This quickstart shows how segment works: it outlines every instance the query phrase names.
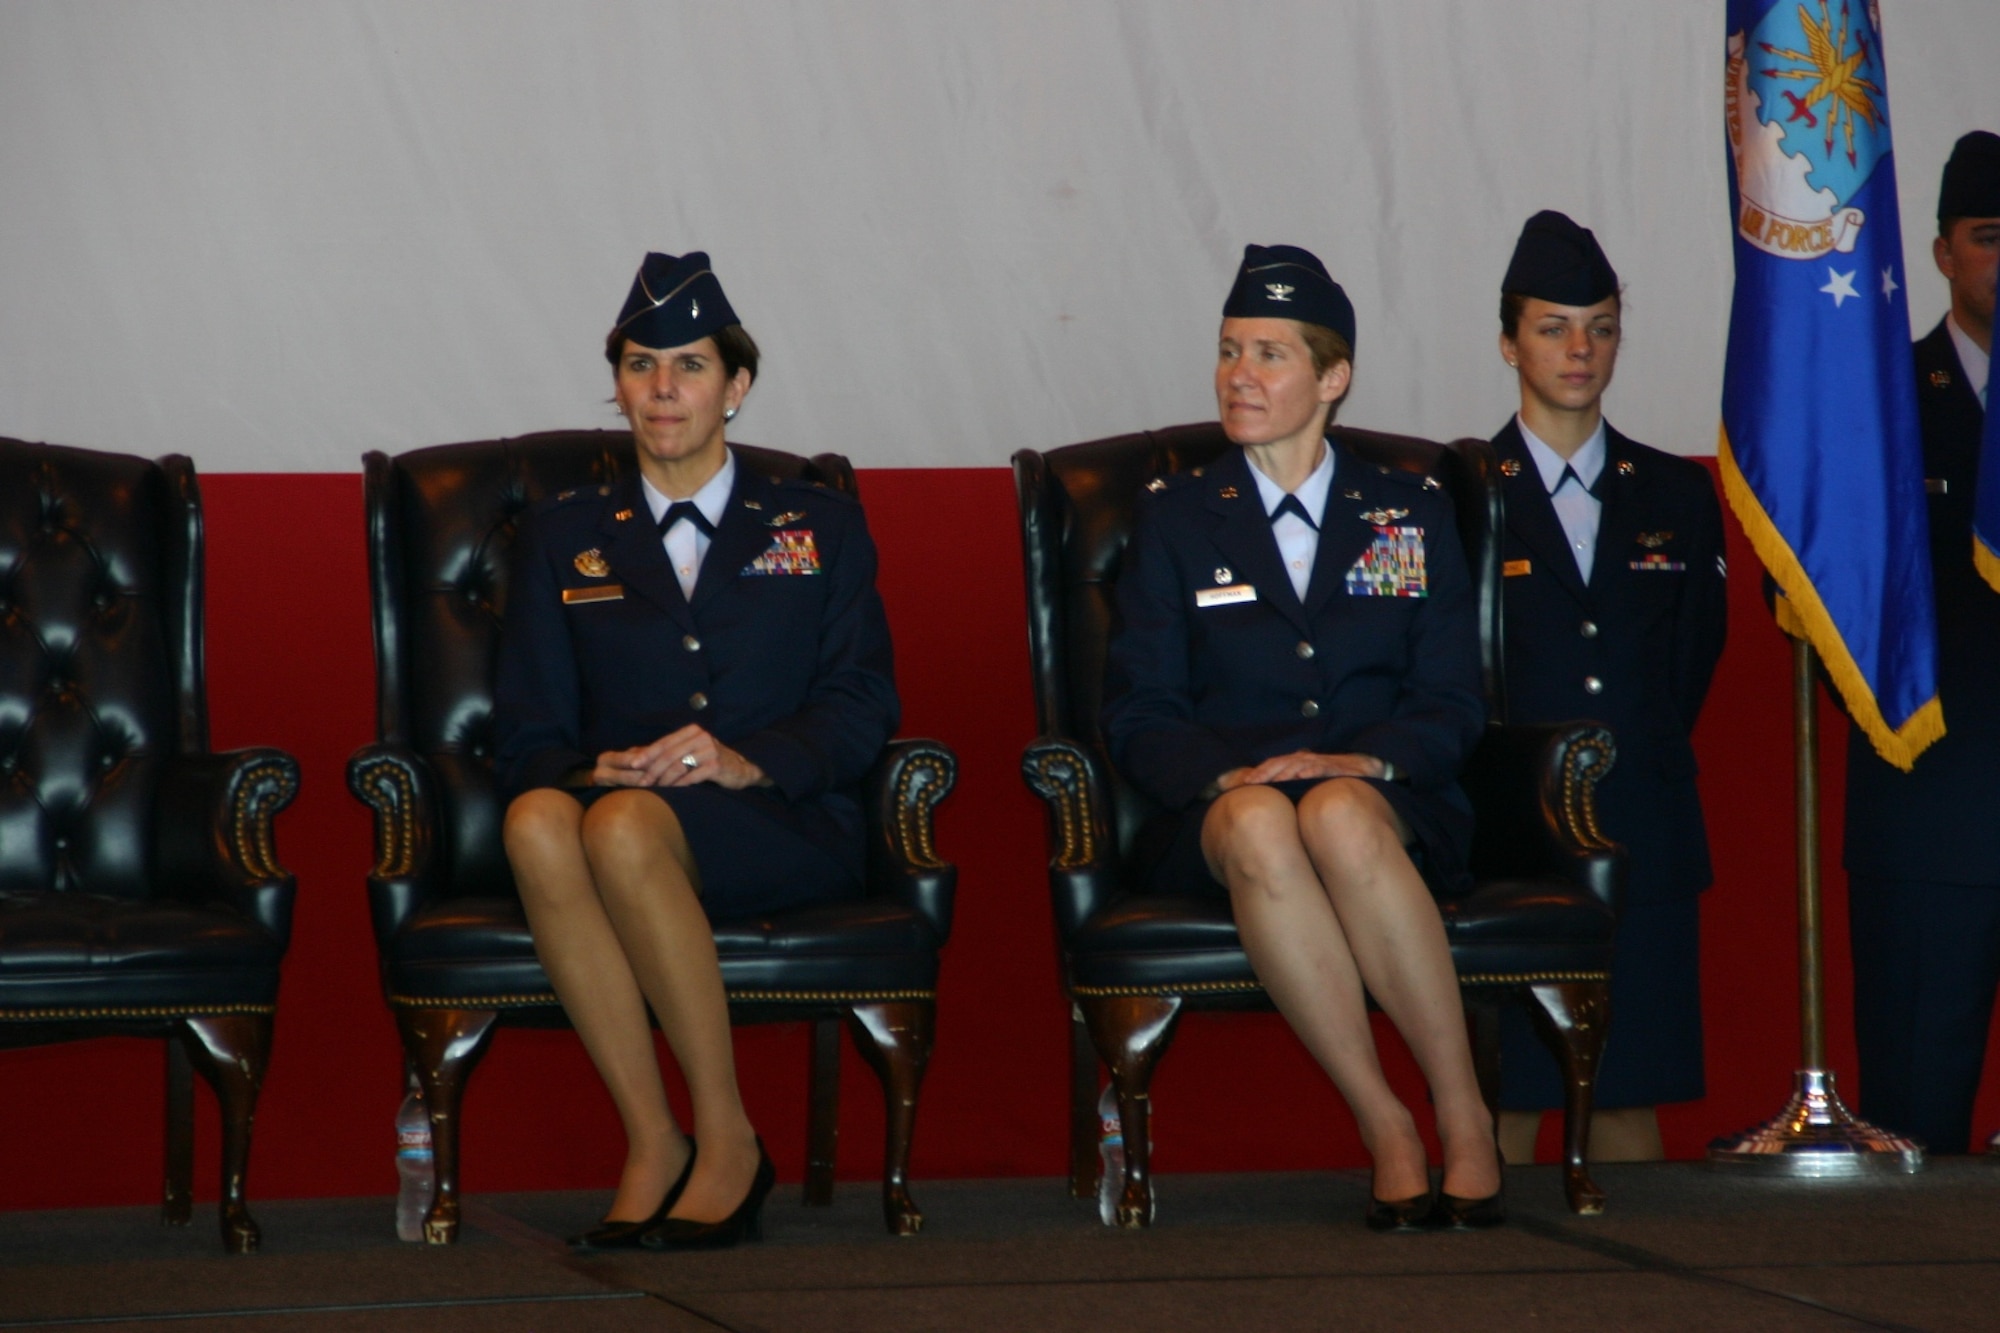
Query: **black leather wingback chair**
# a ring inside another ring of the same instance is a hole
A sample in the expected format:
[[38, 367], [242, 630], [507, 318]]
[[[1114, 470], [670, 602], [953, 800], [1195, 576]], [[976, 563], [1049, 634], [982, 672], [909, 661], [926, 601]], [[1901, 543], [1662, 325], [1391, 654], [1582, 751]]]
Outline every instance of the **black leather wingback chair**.
[[[1156, 806], [1122, 780], [1108, 762], [1098, 721], [1115, 583], [1138, 492], [1153, 477], [1202, 467], [1231, 446], [1217, 425], [1196, 424], [1013, 456], [1024, 548], [1032, 662], [1041, 736], [1025, 752], [1023, 776], [1047, 804], [1051, 887], [1062, 977], [1072, 1002], [1071, 1189], [1079, 1198], [1095, 1194], [1098, 1061], [1108, 1064], [1121, 1106], [1127, 1173], [1118, 1220], [1139, 1227], [1151, 1220], [1147, 1087], [1183, 1011], [1270, 1008], [1239, 942], [1227, 902], [1151, 896], [1127, 880], [1124, 857]], [[1592, 1089], [1607, 1010], [1608, 966], [1624, 854], [1595, 827], [1594, 788], [1614, 760], [1610, 734], [1594, 724], [1523, 727], [1493, 723], [1462, 779], [1477, 813], [1472, 894], [1440, 904], [1473, 1035], [1482, 1088], [1493, 1105], [1498, 1091], [1498, 1004], [1524, 997], [1563, 1066], [1567, 1085], [1566, 1186], [1570, 1206], [1579, 1213], [1601, 1212], [1603, 1197], [1584, 1164]], [[1497, 532], [1502, 528], [1497, 461], [1484, 441], [1464, 440], [1450, 448], [1406, 437], [1343, 429], [1337, 432], [1374, 465], [1435, 477], [1452, 495], [1478, 592], [1484, 677], [1491, 717], [1504, 718]]]
[[[451, 1243], [458, 1226], [458, 1114], [463, 1087], [500, 1023], [561, 1027], [566, 1021], [538, 961], [499, 837], [504, 803], [496, 787], [492, 755], [493, 675], [515, 524], [524, 507], [567, 488], [607, 484], [632, 463], [627, 432], [581, 430], [365, 456], [366, 504], [377, 657], [378, 739], [350, 760], [349, 787], [375, 813], [377, 863], [368, 883], [383, 986], [430, 1109], [437, 1186], [425, 1233], [432, 1243]], [[807, 1203], [829, 1203], [832, 1194], [841, 1020], [882, 1082], [888, 1108], [884, 1208], [890, 1231], [912, 1235], [923, 1219], [906, 1186], [916, 1102], [932, 1039], [938, 954], [950, 931], [956, 872], [933, 847], [933, 810], [956, 781], [953, 752], [931, 740], [892, 741], [866, 782], [870, 843], [867, 893], [861, 900], [714, 925], [734, 1022], [806, 1020], [812, 1027]], [[855, 492], [854, 475], [845, 458], [733, 446], [749, 467]]]
[[204, 677], [202, 514], [193, 466], [185, 456], [158, 460], [0, 439], [0, 1048], [120, 1034], [164, 1038], [168, 1050], [164, 1222], [186, 1225], [192, 1206], [194, 1069], [214, 1086], [223, 1118], [221, 1228], [231, 1252], [255, 1251], [260, 1235], [244, 1201], [252, 1119], [269, 1052], [282, 958], [288, 945], [295, 881], [276, 859], [272, 819], [296, 794], [299, 778], [294, 758], [273, 748], [210, 753]]

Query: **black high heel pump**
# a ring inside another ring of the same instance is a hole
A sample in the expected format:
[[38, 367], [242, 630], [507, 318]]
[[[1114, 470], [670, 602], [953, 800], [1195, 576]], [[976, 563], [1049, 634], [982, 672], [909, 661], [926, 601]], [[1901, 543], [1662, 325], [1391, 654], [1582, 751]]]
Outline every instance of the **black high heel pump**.
[[678, 1177], [672, 1184], [657, 1209], [646, 1218], [638, 1220], [606, 1220], [591, 1230], [568, 1239], [567, 1243], [571, 1249], [584, 1253], [603, 1250], [637, 1248], [643, 1233], [661, 1222], [683, 1193], [691, 1175], [695, 1159], [696, 1141], [690, 1136], [688, 1157]]
[[682, 1218], [663, 1217], [643, 1232], [638, 1243], [650, 1250], [694, 1250], [732, 1247], [741, 1241], [760, 1239], [762, 1235], [761, 1210], [766, 1198], [775, 1184], [775, 1168], [759, 1137], [757, 1141], [759, 1163], [746, 1197], [729, 1216], [717, 1222], [703, 1222]]

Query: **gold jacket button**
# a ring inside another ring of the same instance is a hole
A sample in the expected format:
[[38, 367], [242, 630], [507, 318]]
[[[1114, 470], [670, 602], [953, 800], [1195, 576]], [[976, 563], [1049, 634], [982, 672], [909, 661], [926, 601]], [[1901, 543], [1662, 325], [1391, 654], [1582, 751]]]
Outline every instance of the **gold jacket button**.
[[706, 710], [709, 705], [708, 697], [703, 692], [696, 692], [690, 696], [688, 701], [691, 708], [697, 712]]
[[1595, 622], [1590, 620], [1586, 620], [1581, 623], [1580, 630], [1581, 636], [1587, 639], [1593, 639], [1598, 636], [1599, 628]]
[[1586, 693], [1594, 696], [1603, 693], [1603, 683], [1600, 678], [1593, 676], [1587, 676], [1582, 683]]
[[1320, 706], [1316, 700], [1308, 699], [1301, 704], [1301, 714], [1308, 718], [1316, 717], [1320, 711]]
[[1306, 641], [1301, 641], [1296, 645], [1295, 654], [1302, 660], [1311, 660], [1315, 655], [1315, 650], [1312, 644]]
[[682, 645], [685, 650], [691, 653], [700, 651], [701, 645], [700, 640], [691, 634], [683, 636]]

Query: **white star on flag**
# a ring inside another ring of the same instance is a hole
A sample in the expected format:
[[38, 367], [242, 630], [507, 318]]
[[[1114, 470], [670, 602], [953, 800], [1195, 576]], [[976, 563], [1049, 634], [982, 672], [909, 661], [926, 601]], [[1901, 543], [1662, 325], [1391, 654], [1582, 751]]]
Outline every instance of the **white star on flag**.
[[1857, 271], [1851, 271], [1845, 274], [1836, 273], [1829, 265], [1829, 283], [1816, 290], [1832, 295], [1838, 310], [1846, 298], [1858, 298], [1858, 292], [1854, 289], [1853, 281]]
[[1899, 289], [1899, 285], [1895, 281], [1893, 277], [1893, 266], [1882, 270], [1882, 291], [1886, 302], [1892, 300], [1894, 292]]

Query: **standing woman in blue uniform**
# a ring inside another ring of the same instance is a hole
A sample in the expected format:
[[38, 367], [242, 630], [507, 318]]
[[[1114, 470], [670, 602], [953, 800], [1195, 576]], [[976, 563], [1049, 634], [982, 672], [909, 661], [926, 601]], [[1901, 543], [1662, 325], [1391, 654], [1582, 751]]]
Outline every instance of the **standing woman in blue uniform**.
[[[1691, 735], [1725, 640], [1726, 596], [1721, 515], [1712, 480], [1699, 464], [1632, 442], [1605, 422], [1600, 402], [1615, 369], [1622, 333], [1619, 280], [1591, 232], [1559, 213], [1546, 210], [1526, 222], [1502, 286], [1500, 351], [1519, 378], [1520, 410], [1492, 441], [1501, 460], [1506, 527], [1503, 572], [1503, 613], [1508, 721], [1525, 724], [1591, 718], [1610, 725], [1617, 749], [1616, 765], [1596, 791], [1601, 826], [1629, 851], [1627, 888], [1614, 946], [1609, 1031], [1596, 1086], [1589, 1155], [1596, 1160], [1649, 1160], [1664, 1156], [1655, 1106], [1704, 1096], [1698, 953], [1698, 896], [1712, 880]], [[1530, 1162], [1543, 1111], [1564, 1104], [1557, 1063], [1531, 1032], [1526, 1013], [1510, 1008], [1503, 1017], [1502, 1151], [1510, 1162]]]
[[[627, 1161], [607, 1220], [573, 1243], [581, 1248], [717, 1246], [754, 1236], [774, 1172], [738, 1096], [727, 1005], [710, 923], [859, 894], [865, 853], [858, 784], [899, 720], [886, 622], [874, 584], [876, 556], [857, 504], [822, 487], [761, 476], [725, 445], [724, 428], [752, 386], [758, 357], [703, 254], [647, 256], [607, 345], [618, 406], [632, 427], [636, 466], [614, 483], [561, 494], [533, 509], [517, 540], [495, 691], [499, 779], [510, 795], [504, 840], [541, 962], [615, 1103], [628, 1139]], [[674, 1122], [648, 1024], [649, 1005], [689, 1087], [700, 1146]]]
[[1967, 1152], [2000, 971], [2000, 822], [1993, 805], [2000, 788], [2000, 597], [1973, 565], [1972, 517], [1985, 415], [1991, 408], [1990, 362], [2000, 250], [2000, 136], [1976, 130], [1958, 140], [1942, 175], [1933, 259], [1950, 286], [1949, 312], [1914, 348], [1929, 518], [1938, 638], [1938, 688], [1948, 730], [1904, 773], [1880, 758], [1857, 726], [1850, 730], [1845, 835], [1862, 1116], [1875, 1125], [1921, 1139], [1934, 1154]]
[[[1152, 892], [1227, 895], [1247, 957], [1268, 994], [1352, 1108], [1375, 1166], [1367, 1224], [1382, 1231], [1493, 1225], [1504, 1219], [1491, 1117], [1479, 1094], [1446, 935], [1432, 893], [1462, 887], [1472, 819], [1456, 775], [1484, 725], [1473, 596], [1449, 501], [1436, 484], [1363, 462], [1326, 430], [1351, 381], [1353, 307], [1316, 257], [1297, 247], [1251, 245], [1224, 308], [1214, 385], [1225, 433], [1240, 447], [1207, 468], [1154, 481], [1142, 495], [1116, 587], [1118, 623], [1110, 649], [1103, 726], [1118, 770], [1165, 809], [1140, 867]], [[1430, 1084], [1445, 1158], [1441, 1195], [1432, 1199], [1427, 1156], [1412, 1117], [1383, 1077], [1366, 1009], [1371, 994], [1402, 1032]]]

